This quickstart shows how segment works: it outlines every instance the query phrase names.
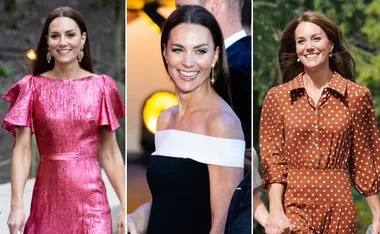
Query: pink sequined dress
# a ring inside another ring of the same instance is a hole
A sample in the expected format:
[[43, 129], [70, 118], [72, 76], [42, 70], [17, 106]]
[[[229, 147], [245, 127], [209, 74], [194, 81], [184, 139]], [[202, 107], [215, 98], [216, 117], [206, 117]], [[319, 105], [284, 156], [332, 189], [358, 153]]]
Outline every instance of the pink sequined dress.
[[107, 234], [112, 233], [110, 210], [98, 160], [99, 129], [104, 126], [110, 131], [114, 131], [120, 126], [117, 119], [125, 117], [125, 109], [123, 100], [114, 81], [108, 76], [93, 75], [84, 78], [69, 80], [57, 80], [41, 76], [27, 76], [10, 88], [3, 98], [11, 103], [10, 109], [3, 121], [3, 127], [14, 135], [16, 127], [29, 127], [35, 135], [40, 156], [40, 162], [35, 182], [31, 206], [31, 211], [24, 230], [24, 234], [50, 234], [54, 233], [71, 234]]

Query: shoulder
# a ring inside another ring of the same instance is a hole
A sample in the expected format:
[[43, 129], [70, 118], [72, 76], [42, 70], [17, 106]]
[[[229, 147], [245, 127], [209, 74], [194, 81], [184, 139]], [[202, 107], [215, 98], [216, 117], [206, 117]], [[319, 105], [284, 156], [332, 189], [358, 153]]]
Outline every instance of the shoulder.
[[367, 87], [354, 83], [351, 81], [347, 80], [347, 90], [348, 100], [350, 104], [354, 106], [352, 107], [358, 107], [362, 108], [365, 106], [372, 106], [373, 104], [372, 96], [371, 92]]
[[156, 130], [159, 131], [165, 130], [167, 129], [171, 119], [173, 115], [177, 110], [177, 106], [173, 106], [169, 108], [162, 112], [161, 113], [158, 118], [157, 121], [157, 125]]
[[207, 130], [207, 135], [223, 138], [234, 139], [244, 140], [244, 136], [239, 118], [236, 115], [232, 110], [222, 110], [220, 111], [211, 113], [208, 117], [206, 121]]

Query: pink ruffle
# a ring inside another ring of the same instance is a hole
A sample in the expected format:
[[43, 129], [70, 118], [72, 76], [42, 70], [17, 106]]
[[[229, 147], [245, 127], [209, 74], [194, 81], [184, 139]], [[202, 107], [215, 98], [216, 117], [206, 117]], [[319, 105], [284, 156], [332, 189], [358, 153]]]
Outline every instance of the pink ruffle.
[[108, 130], [113, 133], [120, 125], [118, 121], [119, 118], [125, 118], [125, 107], [124, 102], [118, 89], [116, 82], [111, 78], [105, 75], [102, 75], [104, 82], [104, 86], [102, 102], [99, 121], [99, 126], [108, 126]]
[[11, 105], [6, 115], [3, 120], [2, 127], [9, 131], [14, 137], [16, 133], [16, 128], [21, 127], [26, 127], [31, 128], [32, 134], [34, 133], [33, 116], [33, 93], [32, 76], [28, 75], [21, 80], [15, 84], [3, 95], [3, 99], [11, 103]]

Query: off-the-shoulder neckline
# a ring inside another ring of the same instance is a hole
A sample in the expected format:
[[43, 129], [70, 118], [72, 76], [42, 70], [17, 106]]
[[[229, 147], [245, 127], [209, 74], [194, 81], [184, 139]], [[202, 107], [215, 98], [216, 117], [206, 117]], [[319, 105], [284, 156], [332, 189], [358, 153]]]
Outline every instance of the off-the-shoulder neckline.
[[245, 141], [241, 139], [231, 138], [226, 138], [213, 136], [205, 135], [197, 133], [186, 131], [175, 129], [166, 129], [164, 130], [156, 131], [156, 133], [176, 132], [179, 133], [188, 134], [196, 136], [208, 138], [212, 139], [225, 140], [229, 140], [236, 141], [245, 142]]
[[78, 78], [72, 79], [57, 79], [45, 76], [40, 74], [41, 75], [34, 76], [36, 77], [40, 77], [51, 80], [60, 81], [72, 81], [81, 80], [88, 79], [94, 77], [99, 77], [102, 75], [93, 74], [86, 76]]

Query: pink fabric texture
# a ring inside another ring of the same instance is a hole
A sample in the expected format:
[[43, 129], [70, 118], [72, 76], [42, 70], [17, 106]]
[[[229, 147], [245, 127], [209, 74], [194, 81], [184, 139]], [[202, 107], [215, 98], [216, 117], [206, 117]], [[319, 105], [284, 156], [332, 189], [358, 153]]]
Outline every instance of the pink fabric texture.
[[26, 76], [12, 87], [2, 98], [12, 103], [9, 110], [3, 121], [3, 125], [14, 137], [16, 128], [23, 127], [31, 128], [35, 134], [40, 157], [40, 163], [37, 174], [32, 198], [31, 211], [24, 230], [24, 234], [71, 233], [90, 233], [99, 234], [112, 233], [110, 210], [98, 160], [99, 131], [100, 127], [107, 127], [109, 131], [114, 131], [119, 127], [118, 118], [125, 118], [124, 102], [117, 88], [115, 81], [107, 76], [92, 75], [84, 78], [69, 80], [58, 80], [42, 76]]

